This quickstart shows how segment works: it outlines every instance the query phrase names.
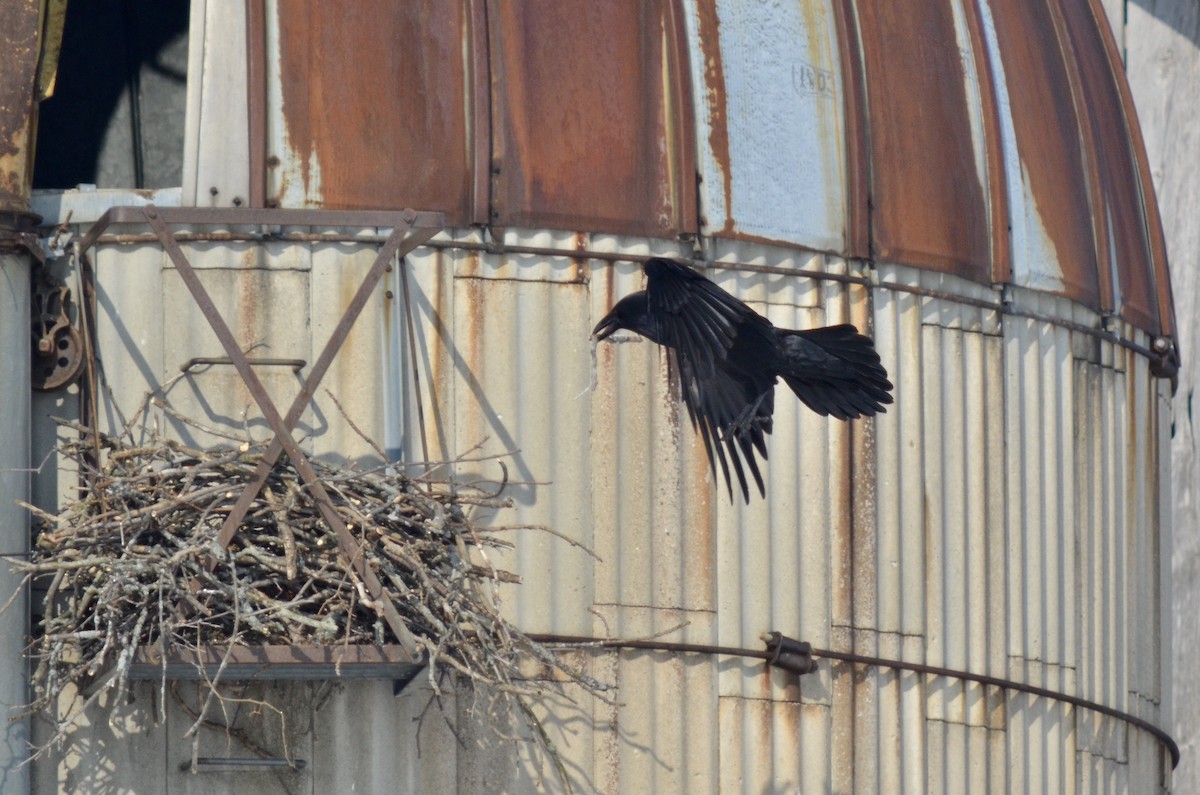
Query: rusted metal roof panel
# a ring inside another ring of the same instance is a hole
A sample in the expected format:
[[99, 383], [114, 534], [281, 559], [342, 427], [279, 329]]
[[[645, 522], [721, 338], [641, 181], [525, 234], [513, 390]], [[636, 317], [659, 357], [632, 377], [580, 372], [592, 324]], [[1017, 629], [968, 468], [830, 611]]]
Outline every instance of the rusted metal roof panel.
[[916, 0], [905, 2], [859, 4], [858, 17], [865, 71], [870, 167], [871, 215], [873, 253], [882, 259], [947, 271], [987, 283], [991, 281], [991, 247], [982, 133], [979, 120], [978, 95], [971, 89], [978, 76], [964, 21], [952, 2], [934, 3]]
[[724, 0], [698, 0], [686, 3], [697, 125], [698, 154], [704, 231], [715, 235], [791, 242], [818, 250], [841, 251], [846, 247], [847, 172], [842, 76], [834, 13], [828, 2], [814, 0], [776, 5], [768, 15], [758, 8]]
[[1148, 224], [1141, 187], [1133, 153], [1134, 147], [1101, 28], [1087, 0], [1062, 0], [1064, 22], [1072, 43], [1072, 51], [1080, 72], [1080, 84], [1095, 147], [1095, 158], [1102, 195], [1093, 199], [1093, 217], [1110, 235], [1111, 263], [1102, 263], [1097, 275], [1101, 282], [1111, 282], [1115, 273], [1119, 294], [1114, 296], [1114, 305], [1119, 307], [1123, 316], [1145, 329], [1156, 329], [1159, 321], [1154, 271], [1147, 232]]
[[[1157, 183], [1167, 197], [1173, 197], [1174, 183], [1188, 181], [1185, 175], [1165, 184], [1152, 178], [1149, 157], [1131, 87], [1124, 68], [1124, 50], [1110, 33], [1102, 30], [1102, 36], [1124, 113], [1142, 195], [1159, 311], [1159, 327], [1145, 330], [1174, 338], [1177, 330], [1163, 221], [1154, 187]], [[1149, 117], [1148, 125], [1152, 130], [1174, 125], [1163, 120], [1163, 110], [1169, 116], [1174, 94], [1166, 87], [1156, 103], [1142, 109]], [[1140, 74], [1144, 84], [1155, 81], [1157, 74], [1153, 68], [1140, 68], [1149, 61], [1135, 57], [1130, 72]], [[1168, 210], [1167, 215], [1186, 217], [1191, 204], [1183, 202]], [[1155, 40], [1161, 30], [1154, 21], [1148, 26], [1155, 31], [1146, 41]], [[1179, 73], [1180, 85], [1191, 88], [1186, 73]], [[1152, 19], [1149, 15], [1140, 12], [1133, 15], [1142, 22]], [[1181, 138], [1183, 151], [1188, 153], [1186, 138]], [[1149, 47], [1142, 50], [1148, 56], [1155, 48]], [[1124, 26], [1121, 27], [1121, 41], [1124, 41]], [[1169, 86], [1171, 81], [1157, 85]], [[1096, 0], [1091, 6], [1096, 9]], [[1169, 155], [1166, 162], [1172, 162]]]
[[564, 3], [559, 0], [535, 0], [523, 3], [497, 3], [488, 7], [493, 125], [491, 222], [497, 225], [636, 233], [665, 238], [696, 229], [688, 78], [678, 15], [671, 0], [637, 3]]
[[1012, 0], [991, 0], [980, 3], [990, 24], [985, 26], [993, 37], [993, 65], [1003, 98], [1000, 104], [1011, 112], [1011, 140], [1005, 140], [1005, 158], [1008, 170], [1013, 244], [1012, 257], [1013, 281], [1019, 285], [1061, 293], [1100, 309], [1098, 266], [1084, 153], [1072, 84], [1054, 16], [1049, 5]]
[[[906, 263], [987, 283], [1011, 283], [1066, 295], [1096, 309], [1116, 312], [1154, 334], [1173, 327], [1161, 229], [1118, 56], [1093, 0], [1034, 3], [992, 0], [852, 4], [846, 0], [810, 0], [752, 12], [731, 0], [659, 0], [646, 4], [431, 2], [384, 8], [362, 2], [332, 5], [269, 3], [262, 33], [251, 29], [247, 59], [266, 63], [265, 101], [250, 68], [250, 103], [267, 102], [266, 149], [255, 169], [268, 172], [267, 200], [281, 205], [356, 208], [418, 206], [446, 211], [450, 225], [640, 234], [664, 239], [698, 231], [720, 238], [784, 243], [852, 257]], [[585, 43], [564, 57], [562, 42]], [[252, 112], [250, 158], [257, 151]]]
[[268, 83], [268, 199], [283, 207], [321, 207], [339, 209], [418, 208], [445, 211], [449, 224], [464, 225], [472, 221], [473, 167], [467, 106], [471, 96], [463, 52], [470, 52], [472, 31], [464, 4], [427, 0], [385, 5], [357, 0], [333, 4], [309, 0], [276, 4], [267, 21]]

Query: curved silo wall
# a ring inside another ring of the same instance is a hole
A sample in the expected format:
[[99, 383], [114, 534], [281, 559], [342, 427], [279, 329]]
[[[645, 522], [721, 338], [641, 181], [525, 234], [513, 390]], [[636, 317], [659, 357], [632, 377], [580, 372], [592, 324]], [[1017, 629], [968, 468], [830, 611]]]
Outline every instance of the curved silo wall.
[[[914, 662], [1023, 682], [1095, 701], [1157, 724], [1162, 696], [1160, 573], [1166, 382], [1150, 377], [1146, 358], [1089, 329], [1100, 319], [1069, 301], [1019, 289], [1005, 294], [953, 277], [887, 264], [871, 269], [833, 256], [733, 240], [714, 246], [706, 274], [781, 326], [802, 328], [850, 321], [871, 332], [896, 385], [896, 404], [876, 420], [846, 424], [818, 417], [780, 392], [766, 471], [767, 498], [732, 505], [713, 479], [656, 347], [641, 341], [589, 347], [590, 328], [618, 297], [642, 286], [638, 257], [684, 253], [660, 241], [509, 230], [504, 254], [489, 253], [477, 233], [445, 233], [395, 268], [351, 336], [326, 384], [359, 426], [404, 461], [447, 460], [472, 451], [454, 470], [464, 480], [501, 477], [492, 455], [506, 456], [514, 508], [494, 517], [516, 548], [492, 559], [524, 580], [500, 590], [503, 611], [525, 631], [762, 649], [761, 634], [775, 630], [827, 650]], [[938, 676], [822, 659], [817, 672], [802, 677], [733, 655], [611, 650], [569, 653], [587, 672], [617, 686], [609, 702], [546, 681], [538, 710], [579, 791], [651, 786], [661, 791], [961, 791], [1133, 789], [1162, 780], [1166, 754], [1155, 738], [1125, 723], [1056, 701]], [[355, 780], [475, 792], [557, 785], [545, 758], [495, 737], [469, 693], [445, 701], [460, 747], [440, 719], [408, 725], [427, 705], [430, 691], [420, 681], [393, 699], [387, 683], [340, 685], [319, 698], [320, 683], [270, 686], [298, 730], [292, 745], [311, 762], [302, 780], [335, 786], [340, 759], [362, 759]], [[214, 241], [184, 246], [231, 324], [278, 356], [312, 360], [378, 242]], [[94, 251], [99, 284], [97, 344], [112, 391], [101, 403], [107, 423], [132, 414], [148, 390], [175, 377], [183, 360], [219, 353], [156, 243], [111, 240]], [[187, 712], [170, 705], [165, 727], [147, 712], [156, 685], [143, 687], [125, 722], [82, 730], [114, 737], [59, 767], [60, 783], [99, 765], [137, 736], [185, 759]], [[248, 399], [230, 373], [214, 366], [175, 382], [171, 405], [214, 425], [241, 429]], [[347, 458], [370, 454], [322, 397], [302, 420], [311, 452]], [[129, 759], [129, 780], [164, 782], [185, 774]], [[265, 378], [278, 402], [290, 401], [298, 380], [287, 370]], [[403, 296], [408, 274], [417, 352], [415, 382]]]
[[[1063, 299], [1018, 289], [1006, 295], [954, 277], [886, 264], [873, 271], [833, 258], [750, 244], [726, 244], [718, 255], [734, 262], [802, 268], [815, 275], [796, 277], [717, 266], [707, 274], [783, 327], [853, 322], [871, 330], [897, 386], [895, 406], [874, 421], [846, 425], [814, 416], [781, 393], [766, 467], [768, 499], [731, 505], [709, 476], [701, 447], [667, 381], [666, 361], [648, 342], [599, 345], [595, 388], [590, 394], [583, 339], [613, 299], [642, 285], [634, 262], [591, 260], [589, 282], [580, 284], [575, 259], [444, 251], [412, 259], [421, 306], [427, 408], [455, 421], [428, 428], [428, 436], [463, 450], [485, 438], [481, 453], [520, 450], [515, 469], [534, 483], [518, 502], [520, 522], [553, 527], [592, 547], [599, 561], [528, 529], [516, 541], [534, 546], [502, 560], [525, 578], [504, 600], [508, 614], [529, 631], [639, 638], [761, 649], [760, 634], [776, 629], [821, 648], [919, 663], [1025, 683], [1117, 708], [1158, 726], [1162, 693], [1161, 537], [1167, 382], [1150, 377], [1148, 359], [1098, 332], [1095, 313]], [[618, 706], [592, 703], [596, 734], [569, 729], [590, 710], [563, 708], [557, 742], [584, 786], [608, 791], [635, 783], [730, 790], [961, 791], [1135, 789], [1161, 780], [1168, 756], [1156, 738], [1125, 723], [1063, 702], [944, 677], [825, 661], [814, 675], [765, 674], [759, 661], [644, 651], [603, 653], [592, 671], [619, 683]], [[596, 237], [591, 249], [636, 256], [652, 252], [635, 242]], [[514, 249], [548, 240], [513, 232], [505, 240]], [[1123, 336], [1145, 346], [1146, 336], [1124, 327]], [[578, 315], [581, 290], [592, 314]]]
[[[1002, 60], [996, 31], [1021, 31], [1018, 17], [989, 20], [987, 3], [923, 4], [904, 25], [937, 31], [933, 37], [888, 37], [898, 6], [853, 19], [851, 4], [807, 2], [768, 21], [721, 1], [603, 9], [617, 39], [636, 42], [647, 69], [610, 70], [602, 59], [569, 69], [525, 68], [522, 40], [561, 41], [582, 22], [539, 12], [552, 6], [432, 5], [379, 24], [362, 6], [330, 21], [268, 3], [262, 81], [265, 151], [246, 154], [240, 20], [228, 36], [212, 25], [192, 59], [217, 76], [194, 91], [183, 204], [235, 205], [257, 191], [289, 207], [432, 201], [455, 219], [454, 227], [406, 259], [368, 308], [327, 383], [360, 427], [403, 461], [449, 460], [463, 480], [503, 477], [493, 456], [505, 456], [514, 508], [492, 518], [516, 547], [493, 560], [524, 580], [499, 592], [504, 613], [528, 632], [758, 648], [771, 629], [833, 651], [963, 670], [1080, 696], [1160, 724], [1165, 446], [1167, 382], [1152, 378], [1145, 358], [1097, 328], [1146, 349], [1152, 340], [1114, 315], [1099, 315], [1092, 260], [1053, 263], [1057, 240], [1088, 240], [1078, 201], [1050, 219], [1039, 214], [1062, 158], [1020, 157], [1041, 106], [1029, 100], [1007, 126], [993, 118], [1020, 55]], [[1165, 750], [1143, 730], [1062, 702], [940, 676], [825, 659], [803, 678], [738, 656], [647, 650], [568, 652], [589, 673], [616, 686], [612, 699], [593, 699], [547, 680], [537, 710], [578, 791], [1137, 791], [1169, 780]], [[692, 255], [696, 230], [709, 276], [783, 327], [853, 322], [873, 335], [896, 385], [897, 403], [878, 420], [848, 424], [817, 418], [782, 391], [766, 467], [768, 499], [732, 505], [714, 481], [656, 347], [642, 340], [589, 347], [590, 327], [621, 296], [642, 286], [641, 257]], [[390, 682], [269, 686], [284, 702], [306, 770], [289, 781], [296, 787], [481, 792], [560, 788], [545, 756], [500, 739], [470, 690], [444, 700], [444, 721], [421, 681], [393, 699]], [[379, 234], [355, 241], [193, 241], [184, 247], [234, 327], [278, 356], [312, 359]], [[220, 354], [156, 242], [106, 239], [94, 252], [101, 286], [98, 343], [113, 394], [103, 406], [113, 424], [191, 356]], [[102, 769], [155, 790], [180, 781], [187, 713], [170, 705], [166, 727], [154, 727], [149, 686], [122, 722], [84, 729], [88, 752], [60, 764], [57, 781]], [[179, 409], [240, 430], [249, 398], [231, 370], [209, 367], [171, 388]], [[371, 454], [322, 399], [301, 421], [313, 453], [352, 458]], [[892, 113], [911, 113], [914, 92], [938, 118], [914, 143], [882, 134]], [[876, 49], [857, 74], [875, 88], [854, 116], [845, 24]], [[593, 190], [585, 178], [607, 162], [654, 182], [633, 204], [619, 179]], [[298, 385], [293, 373], [270, 372], [267, 387], [285, 405]], [[904, 178], [929, 173], [935, 187], [960, 179], [962, 202]], [[949, 69], [956, 87], [934, 98], [935, 77], [923, 57]], [[538, 115], [574, 124], [579, 137], [546, 135]], [[972, 167], [941, 173], [949, 140]], [[1074, 141], [1076, 116], [1054, 117], [1056, 138]], [[1007, 211], [1024, 228], [1006, 259]], [[626, 235], [541, 229], [554, 224], [622, 230]], [[151, 764], [134, 760], [133, 742], [156, 743]], [[255, 737], [275, 749], [281, 732], [256, 724]], [[993, 289], [1003, 259], [1017, 288]], [[247, 780], [227, 773], [205, 779], [233, 790]], [[321, 93], [345, 99], [344, 113], [327, 114]], [[404, 279], [412, 294], [415, 340], [409, 340]], [[888, 252], [943, 272], [888, 264]], [[215, 21], [216, 5], [195, 4], [197, 19]], [[615, 150], [588, 137], [614, 128]], [[1064, 287], [1077, 302], [1032, 291]], [[404, 110], [380, 115], [380, 94]], [[427, 91], [409, 91], [414, 72], [428, 81]], [[968, 234], [952, 222], [970, 213]], [[396, 145], [380, 159], [375, 141]]]

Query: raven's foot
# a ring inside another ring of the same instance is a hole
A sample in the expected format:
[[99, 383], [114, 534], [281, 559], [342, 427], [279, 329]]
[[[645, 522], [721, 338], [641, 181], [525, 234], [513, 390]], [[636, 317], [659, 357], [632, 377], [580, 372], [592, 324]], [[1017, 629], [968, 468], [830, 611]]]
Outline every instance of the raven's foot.
[[761, 417], [757, 413], [770, 392], [763, 392], [754, 402], [749, 405], [727, 426], [723, 429], [720, 435], [720, 440], [725, 443], [730, 439], [749, 432], [756, 427], [770, 433], [771, 416]]

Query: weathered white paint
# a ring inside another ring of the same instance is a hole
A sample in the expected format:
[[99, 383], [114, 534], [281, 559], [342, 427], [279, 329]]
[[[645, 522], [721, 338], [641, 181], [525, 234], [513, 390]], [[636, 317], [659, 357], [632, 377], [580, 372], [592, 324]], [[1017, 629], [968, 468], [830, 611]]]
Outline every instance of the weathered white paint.
[[32, 211], [44, 218], [66, 218], [69, 214], [75, 224], [91, 223], [98, 219], [105, 211], [114, 206], [142, 206], [153, 203], [158, 206], [180, 206], [181, 189], [177, 187], [147, 190], [97, 189], [93, 186], [82, 186], [74, 189], [64, 191], [54, 190], [39, 190], [34, 192], [31, 201]]
[[1191, 0], [1138, 0], [1124, 3], [1127, 19], [1124, 29], [1127, 75], [1136, 105], [1163, 224], [1171, 266], [1182, 365], [1172, 407], [1170, 485], [1173, 511], [1174, 549], [1163, 547], [1161, 565], [1173, 581], [1173, 598], [1164, 602], [1165, 630], [1174, 636], [1171, 656], [1164, 661], [1168, 722], [1184, 754], [1173, 779], [1178, 793], [1200, 791], [1200, 666], [1200, 503], [1200, 457], [1193, 406], [1200, 368], [1200, 221], [1195, 210], [1200, 204], [1200, 101], [1194, 88], [1200, 84], [1200, 6]]
[[988, 59], [993, 73], [1000, 126], [1000, 141], [1005, 174], [1005, 183], [1009, 212], [1012, 280], [1019, 286], [1061, 293], [1064, 289], [1063, 275], [1058, 263], [1059, 257], [1043, 223], [1023, 166], [1022, 156], [1037, 157], [1037, 152], [1024, 153], [1019, 150], [1013, 121], [1009, 89], [989, 0], [979, 0], [978, 5], [983, 21], [983, 31]]
[[[720, 23], [716, 31], [707, 30], [694, 1], [684, 4], [698, 129], [697, 152], [701, 176], [701, 205], [708, 232], [731, 228], [743, 234], [797, 243], [819, 250], [843, 250], [845, 241], [846, 175], [841, 74], [831, 8], [821, 0], [774, 4], [768, 14], [756, 6], [720, 0], [716, 3]], [[718, 56], [723, 83], [711, 71]], [[713, 146], [728, 146], [728, 154]]]
[[182, 192], [185, 206], [235, 206], [235, 197], [243, 204], [249, 199], [249, 141], [246, 13], [243, 6], [215, 0], [197, 0], [191, 3], [188, 66], [187, 107], [185, 123]]

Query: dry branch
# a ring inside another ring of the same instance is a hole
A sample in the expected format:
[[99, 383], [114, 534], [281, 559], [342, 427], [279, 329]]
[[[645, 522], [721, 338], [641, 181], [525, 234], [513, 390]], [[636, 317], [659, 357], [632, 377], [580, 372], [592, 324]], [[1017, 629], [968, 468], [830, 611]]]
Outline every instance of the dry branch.
[[[227, 550], [214, 541], [225, 518], [253, 475], [265, 445], [243, 442], [235, 447], [208, 451], [192, 449], [160, 436], [147, 426], [103, 437], [75, 423], [61, 423], [81, 434], [60, 450], [88, 477], [89, 487], [55, 516], [32, 508], [41, 529], [30, 560], [9, 560], [16, 571], [51, 583], [40, 631], [32, 643], [34, 708], [54, 711], [67, 687], [78, 687], [105, 670], [116, 671], [104, 688], [123, 694], [135, 648], [155, 645], [166, 655], [204, 645], [258, 644], [326, 645], [398, 642], [289, 461], [278, 462]], [[466, 484], [411, 479], [384, 467], [366, 472], [313, 462], [313, 466], [407, 627], [430, 660], [492, 690], [519, 715], [532, 715], [525, 701], [535, 690], [518, 672], [522, 656], [558, 670], [566, 678], [596, 693], [606, 687], [568, 665], [498, 615], [491, 596], [498, 584], [520, 582], [518, 575], [494, 567], [484, 549], [513, 546], [510, 542], [471, 524], [466, 507], [476, 504], [505, 505], [501, 494]], [[56, 717], [62, 738], [83, 708]]]

